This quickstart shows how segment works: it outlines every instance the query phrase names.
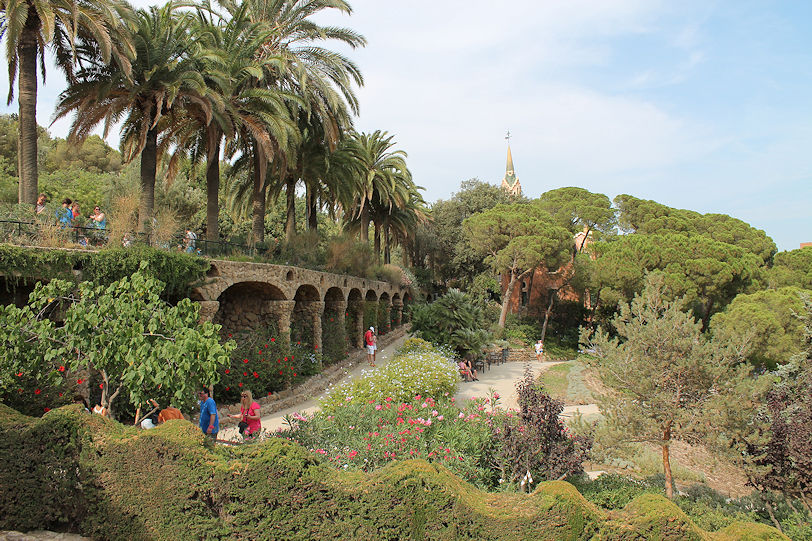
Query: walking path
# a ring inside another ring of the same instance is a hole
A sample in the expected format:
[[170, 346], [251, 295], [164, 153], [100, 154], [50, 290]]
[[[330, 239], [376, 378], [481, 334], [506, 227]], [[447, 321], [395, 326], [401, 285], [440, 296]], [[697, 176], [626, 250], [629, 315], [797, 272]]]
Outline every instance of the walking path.
[[[473, 398], [489, 397], [492, 391], [500, 395], [498, 404], [505, 409], [518, 409], [516, 383], [523, 378], [525, 367], [529, 366], [535, 376], [559, 362], [526, 363], [518, 362], [508, 362], [502, 364], [494, 365], [478, 374], [480, 381], [470, 382], [461, 382], [455, 398], [458, 404]], [[318, 403], [327, 391], [319, 396], [307, 399], [292, 407], [262, 416], [261, 423], [263, 429], [271, 432], [286, 428], [285, 417], [295, 413], [312, 414], [319, 410]], [[376, 368], [369, 367], [365, 361], [347, 371], [343, 381], [359, 379], [371, 371], [383, 368], [394, 356], [395, 350], [400, 347], [408, 336], [403, 336], [377, 352]], [[565, 406], [561, 418], [570, 418], [578, 411], [585, 416], [599, 411], [596, 403], [586, 405]], [[241, 441], [237, 427], [228, 427], [220, 431], [220, 438], [224, 440]]]

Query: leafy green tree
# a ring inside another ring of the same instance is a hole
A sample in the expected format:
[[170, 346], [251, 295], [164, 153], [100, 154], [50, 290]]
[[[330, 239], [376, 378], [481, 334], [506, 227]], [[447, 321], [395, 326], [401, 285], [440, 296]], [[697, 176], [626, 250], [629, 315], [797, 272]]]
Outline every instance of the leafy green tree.
[[132, 17], [132, 8], [127, 2], [120, 0], [50, 0], [42, 1], [20, 0], [0, 0], [0, 35], [6, 38], [6, 53], [9, 69], [9, 85], [8, 104], [13, 100], [15, 78], [19, 84], [17, 95], [19, 106], [19, 202], [34, 205], [38, 195], [38, 165], [36, 108], [37, 100], [37, 59], [44, 79], [45, 75], [44, 59], [46, 48], [52, 48], [58, 67], [65, 72], [69, 81], [74, 80], [74, 66], [79, 48], [93, 48], [105, 64], [115, 62], [125, 74], [129, 74], [129, 58], [134, 55], [126, 24]]
[[594, 231], [605, 234], [613, 231], [616, 221], [616, 213], [608, 197], [602, 194], [592, 193], [582, 188], [572, 187], [566, 187], [549, 191], [542, 194], [539, 199], [539, 205], [547, 211], [558, 224], [566, 228], [573, 234], [582, 232], [583, 236], [579, 245], [574, 247], [577, 252], [582, 252], [589, 236]]
[[[704, 424], [712, 422], [708, 415], [710, 404], [739, 382], [747, 376], [747, 367], [738, 363], [743, 360], [741, 348], [712, 343], [701, 332], [701, 324], [681, 309], [682, 302], [666, 300], [666, 277], [660, 273], [651, 273], [647, 279], [643, 292], [633, 298], [631, 305], [622, 302], [619, 313], [611, 322], [618, 336], [611, 339], [605, 330], [599, 329], [592, 337], [585, 331], [582, 335], [581, 343], [595, 351], [594, 358], [588, 360], [610, 392], [600, 398], [599, 403], [609, 428], [624, 441], [650, 442], [661, 446], [667, 498], [674, 497], [669, 448], [673, 439], [692, 440], [708, 429]], [[732, 396], [727, 396], [728, 404], [736, 403]]]
[[227, 366], [234, 342], [220, 343], [217, 324], [199, 322], [199, 306], [186, 298], [173, 307], [160, 299], [164, 284], [145, 273], [143, 264], [140, 271], [106, 286], [96, 286], [90, 282], [82, 282], [77, 288], [73, 282], [54, 280], [45, 285], [39, 282], [25, 307], [6, 306], [0, 309], [0, 379], [6, 387], [20, 374], [36, 374], [44, 384], [56, 382], [64, 371], [96, 370], [101, 375], [101, 404], [113, 415], [115, 400], [125, 389], [132, 404], [136, 405], [159, 395], [177, 406], [188, 405], [199, 385], [212, 385], [217, 381], [219, 368]]
[[807, 247], [790, 251], [779, 252], [775, 257], [773, 266], [766, 273], [767, 283], [769, 287], [776, 288], [787, 286], [793, 286], [805, 289], [812, 289], [812, 247]]
[[803, 313], [804, 305], [801, 294], [804, 290], [794, 287], [785, 287], [775, 290], [764, 290], [751, 294], [741, 294], [734, 298], [724, 311], [714, 315], [710, 322], [710, 329], [716, 335], [731, 337], [738, 341], [751, 340], [751, 347], [748, 359], [755, 365], [774, 369], [780, 364], [784, 364], [793, 356], [801, 352], [805, 346], [803, 321], [797, 315]]
[[92, 135], [79, 144], [58, 138], [51, 149], [46, 153], [45, 168], [48, 172], [70, 169], [82, 170], [97, 174], [120, 171], [122, 167], [122, 162], [120, 153], [108, 146], [105, 141], [97, 135]]
[[671, 208], [653, 201], [638, 199], [632, 196], [624, 194], [615, 197], [615, 204], [619, 211], [619, 226], [627, 232], [647, 234], [661, 234], [667, 232], [678, 232], [686, 234], [699, 234], [720, 242], [736, 246], [759, 257], [762, 263], [769, 263], [776, 252], [775, 243], [761, 230], [756, 229], [742, 221], [723, 214], [707, 214], [703, 215], [693, 211]]
[[702, 235], [667, 232], [660, 234], [637, 234], [621, 235], [608, 242], [596, 242], [591, 250], [598, 256], [592, 269], [593, 287], [599, 290], [600, 304], [613, 306], [620, 301], [628, 302], [635, 294], [641, 291], [647, 273], [655, 270], [663, 272], [669, 291], [675, 296], [684, 297], [688, 305], [702, 321], [706, 328], [712, 314], [722, 309], [738, 294], [745, 291], [760, 268], [760, 260], [757, 256], [731, 244], [721, 242]]
[[135, 29], [132, 36], [135, 52], [130, 71], [106, 61], [104, 55], [91, 48], [81, 58], [82, 66], [76, 75], [77, 81], [69, 86], [60, 96], [54, 116], [58, 119], [75, 112], [71, 132], [74, 139], [83, 141], [99, 123], [103, 122], [105, 137], [111, 125], [123, 117], [123, 125], [121, 137], [124, 161], [130, 162], [140, 155], [141, 200], [139, 206], [139, 229], [147, 231], [151, 229], [154, 212], [155, 186], [159, 153], [159, 136], [173, 123], [188, 121], [185, 112], [192, 104], [205, 106], [208, 90], [204, 82], [196, 52], [199, 48], [189, 33], [193, 18], [186, 13], [178, 13], [179, 5], [170, 2], [163, 7], [137, 11]]
[[548, 213], [535, 204], [518, 203], [511, 205], [499, 205], [488, 210], [472, 216], [463, 223], [469, 245], [480, 254], [486, 257], [486, 261], [496, 273], [508, 275], [508, 285], [503, 295], [499, 326], [504, 327], [511, 294], [517, 282], [538, 267], [544, 265], [553, 272], [569, 259], [571, 242], [571, 235], [566, 229], [554, 223]]
[[[488, 270], [480, 253], [471, 247], [466, 238], [462, 223], [469, 217], [498, 205], [519, 202], [516, 197], [496, 186], [474, 179], [461, 182], [460, 189], [447, 200], [439, 200], [431, 206], [432, 221], [421, 237], [421, 244], [414, 247], [417, 252], [413, 258], [415, 265], [420, 265], [428, 258], [440, 281], [446, 284], [458, 283], [467, 285], [473, 281], [474, 277]], [[435, 254], [443, 254], [439, 259]]]

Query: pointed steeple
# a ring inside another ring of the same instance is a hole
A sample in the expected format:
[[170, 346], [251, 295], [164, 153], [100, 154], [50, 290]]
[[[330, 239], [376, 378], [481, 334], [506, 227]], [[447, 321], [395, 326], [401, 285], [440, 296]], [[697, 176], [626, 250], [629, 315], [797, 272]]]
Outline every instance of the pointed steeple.
[[[512, 195], [521, 196], [521, 186], [515, 172], [511, 150], [508, 140], [506, 172], [501, 184], [502, 189], [503, 189]], [[508, 136], [505, 138], [509, 140], [510, 132], [508, 132]]]

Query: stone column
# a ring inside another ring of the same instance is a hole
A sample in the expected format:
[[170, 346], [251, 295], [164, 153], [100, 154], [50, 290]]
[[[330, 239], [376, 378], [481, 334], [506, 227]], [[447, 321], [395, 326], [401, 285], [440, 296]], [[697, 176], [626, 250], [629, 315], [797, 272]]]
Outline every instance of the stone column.
[[402, 323], [403, 304], [399, 302], [397, 303], [393, 303], [392, 308], [394, 315], [393, 319], [394, 327], [399, 327]]
[[325, 303], [321, 301], [311, 301], [308, 307], [311, 313], [313, 329], [313, 343], [316, 349], [321, 350], [323, 345], [322, 342], [322, 319], [324, 311]]
[[290, 332], [291, 318], [295, 305], [295, 301], [268, 301], [267, 313], [276, 321], [280, 340], [283, 340], [285, 344], [290, 344]]
[[345, 315], [347, 308], [347, 302], [343, 300], [338, 301], [332, 301], [329, 303], [329, 308], [335, 312], [338, 323], [343, 330], [345, 327]]
[[212, 321], [219, 308], [220, 303], [217, 301], [198, 301], [200, 308], [199, 314], [200, 322]]

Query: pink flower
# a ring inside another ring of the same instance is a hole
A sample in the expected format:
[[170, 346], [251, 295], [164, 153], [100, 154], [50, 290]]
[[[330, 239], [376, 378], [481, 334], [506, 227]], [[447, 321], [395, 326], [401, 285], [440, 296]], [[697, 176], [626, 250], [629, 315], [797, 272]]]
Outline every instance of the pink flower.
[[444, 418], [444, 416], [443, 415], [439, 415], [437, 418], [438, 421], [442, 421]]
[[375, 406], [376, 411], [377, 410], [381, 410], [382, 408], [383, 407], [379, 404]]

